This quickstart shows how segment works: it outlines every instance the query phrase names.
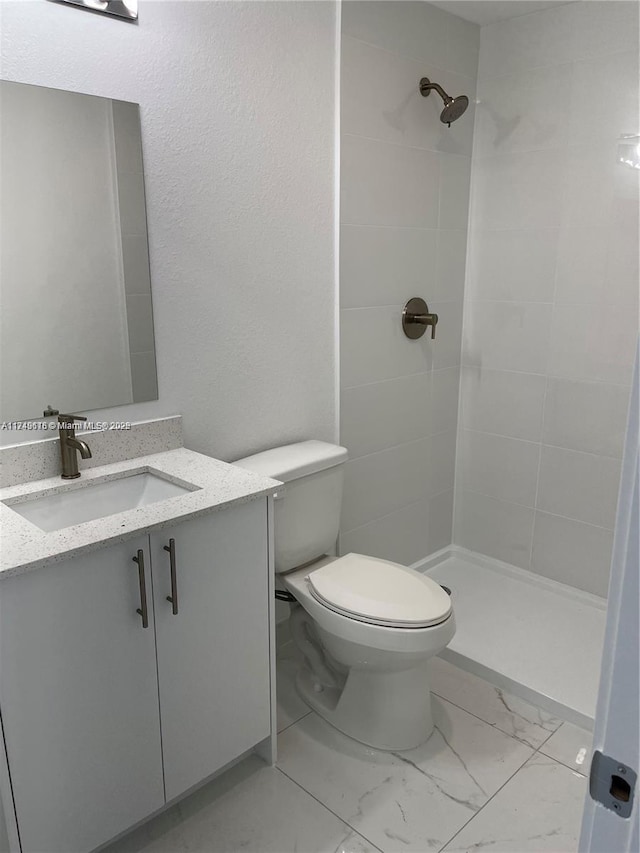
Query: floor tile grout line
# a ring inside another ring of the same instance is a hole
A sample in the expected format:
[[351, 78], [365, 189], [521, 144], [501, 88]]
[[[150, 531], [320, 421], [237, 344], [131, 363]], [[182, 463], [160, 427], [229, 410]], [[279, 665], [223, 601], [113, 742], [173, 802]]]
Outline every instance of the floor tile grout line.
[[283, 729], [277, 731], [277, 736], [282, 734], [294, 725], [295, 725], [310, 714], [313, 712], [310, 708], [309, 710], [302, 714], [301, 716], [287, 724]]
[[534, 756], [536, 753], [534, 750], [534, 753], [526, 758], [523, 762], [487, 800], [462, 827], [459, 828], [437, 852], [440, 853], [470, 824], [482, 811], [523, 768]]
[[309, 791], [300, 783], [288, 774], [280, 767], [276, 764], [275, 766], [278, 771], [298, 787], [305, 793], [318, 803], [359, 836], [361, 837], [379, 853], [385, 853], [366, 836], [334, 811], [325, 803]]

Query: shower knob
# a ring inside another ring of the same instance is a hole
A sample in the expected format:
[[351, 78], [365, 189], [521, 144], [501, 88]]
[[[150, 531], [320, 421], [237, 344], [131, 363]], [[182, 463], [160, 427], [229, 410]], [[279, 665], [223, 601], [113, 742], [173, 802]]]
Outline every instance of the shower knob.
[[438, 320], [438, 315], [434, 313], [429, 312], [428, 305], [422, 298], [414, 297], [408, 301], [404, 307], [402, 314], [402, 327], [406, 336], [411, 339], [419, 339], [425, 332], [427, 326], [431, 326], [431, 339], [435, 339], [436, 327]]

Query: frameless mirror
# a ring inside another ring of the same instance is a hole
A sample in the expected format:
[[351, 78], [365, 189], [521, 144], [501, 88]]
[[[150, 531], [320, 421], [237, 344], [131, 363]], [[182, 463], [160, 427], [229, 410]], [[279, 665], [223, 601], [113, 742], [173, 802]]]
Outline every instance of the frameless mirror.
[[139, 109], [137, 104], [1, 80], [0, 91], [0, 422], [40, 418], [50, 406], [62, 412], [77, 412], [157, 399], [157, 387]]

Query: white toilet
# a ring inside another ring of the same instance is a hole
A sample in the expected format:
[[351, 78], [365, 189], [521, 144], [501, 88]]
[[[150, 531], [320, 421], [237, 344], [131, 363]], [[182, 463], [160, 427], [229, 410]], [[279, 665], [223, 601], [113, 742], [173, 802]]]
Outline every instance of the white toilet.
[[296, 678], [298, 691], [307, 704], [339, 730], [359, 741], [382, 750], [408, 750], [425, 741], [433, 729], [427, 664], [430, 657], [442, 651], [455, 635], [455, 622], [450, 597], [435, 581], [411, 569], [389, 561], [352, 553], [339, 558], [327, 555], [334, 550], [339, 528], [344, 466], [348, 455], [345, 448], [313, 440], [276, 448], [236, 461], [237, 465], [286, 483], [275, 499], [275, 553], [276, 587], [283, 587], [295, 597], [290, 619], [292, 638], [306, 659]]

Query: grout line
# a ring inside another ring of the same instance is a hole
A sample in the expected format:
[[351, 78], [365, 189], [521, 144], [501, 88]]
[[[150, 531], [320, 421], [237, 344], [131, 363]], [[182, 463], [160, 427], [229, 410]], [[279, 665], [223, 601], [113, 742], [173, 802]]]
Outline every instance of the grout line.
[[[534, 512], [573, 522], [582, 525], [605, 531], [609, 533], [614, 533], [614, 528], [607, 527], [571, 517], [536, 508], [535, 506], [507, 500], [466, 487], [461, 490], [471, 494], [482, 496], [506, 505], [516, 506]], [[527, 569], [523, 565], [518, 568]]]
[[338, 814], [325, 803], [307, 789], [299, 782], [288, 774], [280, 767], [276, 765], [276, 769], [305, 793], [338, 819], [342, 823], [348, 827], [360, 837], [364, 839], [369, 844], [371, 844], [374, 849], [380, 853], [385, 853], [376, 845], [366, 836], [361, 833], [358, 829], [353, 826], [346, 820]]
[[[357, 139], [369, 141], [382, 145], [388, 145], [407, 150], [417, 151], [434, 155], [440, 161], [442, 156], [446, 157], [463, 158], [470, 162], [471, 160], [471, 151], [468, 153], [463, 153], [451, 152], [436, 148], [428, 148], [423, 146], [413, 145], [409, 145], [404, 142], [391, 141], [387, 139], [349, 132], [344, 131], [341, 136], [342, 141], [346, 138]], [[491, 155], [494, 156], [504, 156], [502, 155]], [[549, 149], [542, 149], [545, 151]]]
[[[352, 456], [346, 461], [353, 462], [365, 459], [371, 456], [375, 456], [385, 452], [393, 450], [420, 442], [426, 442], [433, 438], [457, 433], [455, 427], [449, 429], [439, 430], [436, 432], [430, 432], [423, 436], [406, 441], [402, 441], [396, 444], [388, 445], [361, 455]], [[442, 491], [450, 491], [448, 489]]]
[[515, 771], [487, 800], [464, 825], [459, 828], [446, 842], [439, 849], [438, 853], [444, 850], [483, 810], [523, 768], [535, 753], [534, 751], [533, 755], [529, 756]]
[[[342, 306], [340, 309], [341, 312], [348, 311], [363, 311], [381, 309], [388, 309], [401, 310], [404, 304], [400, 302], [395, 302], [393, 303], [387, 303], [371, 305], [355, 306], [348, 307]], [[438, 306], [447, 305], [457, 305], [462, 306], [464, 301], [463, 299], [435, 299], [437, 300], [429, 300]]]
[[[383, 52], [395, 58], [404, 60], [408, 63], [419, 63], [423, 64], [428, 61], [425, 56], [419, 57], [413, 54], [409, 55], [377, 44], [347, 33], [343, 32], [341, 37], [367, 46]], [[477, 74], [472, 76], [443, 65], [429, 65], [433, 75], [434, 73], [440, 71], [463, 78], [473, 85], [475, 92], [475, 87], [477, 80]]]
[[277, 731], [277, 735], [278, 737], [294, 725], [295, 725], [310, 714], [313, 712], [310, 708], [309, 710], [304, 713], [299, 717], [295, 720], [289, 723], [282, 729]]
[[567, 451], [573, 453], [580, 454], [597, 458], [604, 458], [621, 463], [623, 458], [609, 454], [583, 450], [570, 447], [549, 443], [548, 441], [523, 438], [507, 434], [491, 432], [491, 431], [473, 428], [463, 425], [462, 430], [467, 432], [476, 433], [484, 435], [532, 444], [540, 444], [544, 447]]
[[357, 526], [344, 531], [340, 535], [344, 536], [381, 521], [409, 507], [416, 505], [425, 501], [430, 501], [443, 495], [453, 493], [453, 488], [450, 488], [440, 491], [433, 495], [423, 497], [405, 504], [383, 515], [357, 525]]

